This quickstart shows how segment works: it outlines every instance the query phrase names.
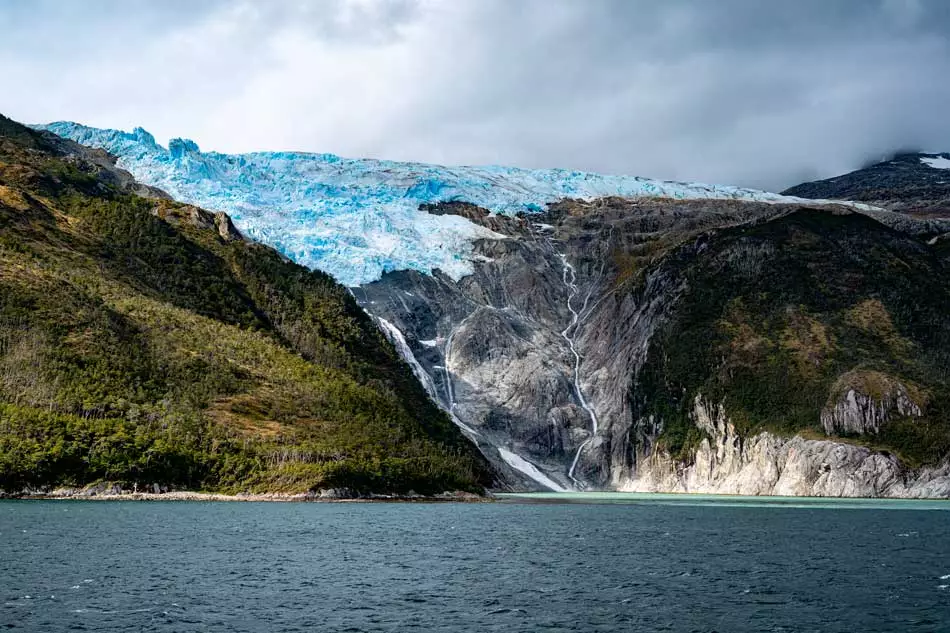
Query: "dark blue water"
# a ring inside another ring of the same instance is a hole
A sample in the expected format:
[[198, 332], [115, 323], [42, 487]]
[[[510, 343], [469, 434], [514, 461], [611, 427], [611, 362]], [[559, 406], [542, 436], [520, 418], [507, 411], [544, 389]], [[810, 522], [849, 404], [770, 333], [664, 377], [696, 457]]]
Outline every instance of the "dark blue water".
[[0, 503], [0, 626], [29, 631], [568, 631], [869, 632], [950, 631], [950, 512], [940, 510], [596, 504], [386, 504], [166, 503], [35, 501]]

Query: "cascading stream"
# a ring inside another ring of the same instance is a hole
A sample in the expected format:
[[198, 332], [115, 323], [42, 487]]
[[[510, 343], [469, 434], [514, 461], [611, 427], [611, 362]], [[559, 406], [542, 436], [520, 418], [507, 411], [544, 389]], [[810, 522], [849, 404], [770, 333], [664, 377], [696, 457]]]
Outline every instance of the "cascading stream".
[[567, 475], [574, 483], [576, 487], [583, 487], [582, 483], [574, 476], [575, 471], [582, 453], [592, 442], [598, 431], [598, 420], [595, 413], [585, 400], [581, 386], [579, 372], [581, 358], [575, 347], [574, 337], [581, 314], [585, 312], [590, 295], [585, 299], [584, 304], [579, 312], [574, 309], [571, 302], [578, 292], [576, 281], [576, 270], [567, 260], [566, 254], [558, 254], [563, 263], [562, 281], [569, 290], [567, 301], [567, 307], [572, 316], [570, 324], [560, 333], [567, 343], [575, 359], [573, 374], [574, 387], [579, 404], [589, 414], [591, 421], [591, 436], [578, 447]]

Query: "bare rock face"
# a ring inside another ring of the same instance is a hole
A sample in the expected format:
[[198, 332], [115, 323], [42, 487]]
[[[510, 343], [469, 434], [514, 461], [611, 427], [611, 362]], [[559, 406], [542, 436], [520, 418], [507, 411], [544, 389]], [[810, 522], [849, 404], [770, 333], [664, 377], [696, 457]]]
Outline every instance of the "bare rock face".
[[200, 230], [209, 230], [217, 232], [221, 239], [227, 242], [245, 239], [241, 233], [237, 230], [229, 216], [222, 212], [211, 212], [192, 205], [180, 205], [162, 200], [158, 200], [152, 210], [152, 214], [173, 225], [184, 222]]
[[764, 432], [749, 438], [740, 437], [721, 404], [714, 405], [697, 396], [694, 402], [693, 420], [709, 436], [700, 443], [691, 464], [678, 463], [662, 452], [655, 451], [640, 463], [637, 472], [619, 486], [620, 490], [643, 492], [671, 492], [749, 495], [924, 498], [950, 496], [950, 464], [915, 471], [906, 468], [892, 455], [876, 452], [864, 447], [831, 441], [806, 439], [800, 436], [785, 438]]
[[[432, 395], [460, 424], [515, 489], [544, 489], [572, 487], [566, 463], [590, 435], [590, 416], [579, 403], [574, 384], [575, 359], [563, 334], [573, 318], [565, 303], [569, 292], [563, 279], [565, 265], [553, 243], [533, 227], [525, 227], [526, 238], [478, 242], [479, 260], [474, 275], [455, 281], [438, 273], [432, 276], [409, 271], [387, 274], [379, 281], [353, 290], [357, 300], [370, 312], [390, 324], [407, 343], [402, 354], [425, 374]], [[480, 218], [465, 206], [464, 211]]]
[[214, 214], [197, 207], [191, 206], [189, 205], [182, 210], [187, 211], [190, 221], [196, 228], [203, 229], [212, 229], [215, 225]]
[[852, 371], [842, 376], [835, 386], [828, 404], [821, 414], [821, 423], [827, 435], [868, 434], [876, 434], [890, 420], [896, 417], [909, 417], [918, 418], [922, 416], [922, 410], [917, 398], [912, 397], [907, 386], [897, 380], [879, 372], [868, 372]]
[[219, 235], [226, 241], [243, 240], [243, 237], [233, 224], [230, 217], [226, 213], [220, 212], [216, 212], [214, 215], [214, 225], [217, 227]]
[[[637, 391], [651, 354], [664, 363], [655, 339], [674, 319], [684, 296], [702, 294], [685, 263], [738, 270], [743, 279], [759, 279], [780, 251], [773, 242], [745, 233], [745, 227], [763, 226], [800, 211], [801, 207], [731, 201], [607, 200], [560, 202], [545, 213], [518, 218], [498, 217], [467, 203], [448, 203], [425, 208], [430, 213], [456, 213], [507, 237], [475, 242], [474, 273], [459, 280], [411, 271], [388, 273], [378, 281], [352, 289], [357, 302], [379, 319], [430, 393], [491, 461], [511, 490], [626, 490], [846, 496], [937, 496], [950, 494], [948, 470], [909, 471], [893, 456], [842, 442], [737, 430], [724, 405], [697, 398], [688, 417], [704, 437], [687, 455], [672, 459], [662, 443], [670, 419], [646, 406], [655, 393]], [[892, 420], [920, 416], [925, 403], [913, 383], [867, 372], [842, 375], [823, 413], [819, 402], [808, 425], [822, 424], [829, 435], [876, 433]], [[804, 320], [775, 344], [795, 351], [804, 371], [811, 371], [834, 342], [817, 345], [811, 338], [811, 321]], [[731, 372], [750, 355], [769, 352], [752, 334], [720, 371]], [[719, 232], [740, 233], [734, 247], [709, 257]], [[824, 248], [811, 234], [794, 233], [798, 248]], [[670, 394], [676, 407], [696, 393], [683, 390]], [[854, 213], [849, 210], [821, 207], [821, 212], [836, 216]]]
[[391, 324], [405, 340], [407, 360], [424, 371], [438, 402], [459, 421], [514, 489], [605, 489], [617, 487], [634, 470], [637, 448], [650, 443], [649, 429], [635, 429], [627, 396], [631, 377], [642, 363], [652, 334], [671, 306], [682, 283], [662, 270], [645, 272], [641, 291], [632, 294], [624, 285], [629, 271], [618, 271], [616, 253], [643, 250], [643, 265], [665, 248], [651, 243], [657, 235], [674, 228], [686, 235], [708, 228], [783, 213], [781, 206], [728, 201], [604, 200], [594, 202], [564, 201], [544, 214], [522, 218], [498, 217], [467, 203], [447, 203], [424, 208], [431, 213], [455, 213], [506, 235], [507, 239], [477, 241], [475, 273], [456, 282], [438, 273], [432, 276], [406, 271], [384, 275], [382, 280], [354, 289], [354, 295], [367, 311]]

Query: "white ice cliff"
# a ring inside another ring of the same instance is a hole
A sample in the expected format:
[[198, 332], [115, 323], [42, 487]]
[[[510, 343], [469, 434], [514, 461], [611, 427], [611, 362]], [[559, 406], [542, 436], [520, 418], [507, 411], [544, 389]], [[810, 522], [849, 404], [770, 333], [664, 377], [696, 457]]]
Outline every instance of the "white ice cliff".
[[531, 170], [496, 166], [454, 167], [364, 159], [348, 159], [329, 154], [294, 152], [261, 152], [238, 155], [202, 152], [192, 140], [173, 139], [166, 150], [142, 127], [130, 132], [92, 128], [67, 121], [37, 126], [88, 146], [104, 149], [118, 157], [118, 165], [132, 173], [138, 181], [162, 189], [178, 200], [229, 214], [242, 233], [274, 247], [298, 263], [330, 273], [339, 281], [352, 287], [378, 279], [384, 272], [409, 268], [427, 273], [439, 268], [455, 280], [471, 272], [472, 240], [502, 237], [463, 218], [451, 215], [433, 215], [419, 210], [420, 204], [450, 201], [467, 201], [497, 213], [538, 212], [547, 204], [565, 198], [589, 199], [606, 196], [729, 199], [787, 202], [799, 199], [737, 187], [651, 180], [638, 177], [602, 175], [561, 169]]

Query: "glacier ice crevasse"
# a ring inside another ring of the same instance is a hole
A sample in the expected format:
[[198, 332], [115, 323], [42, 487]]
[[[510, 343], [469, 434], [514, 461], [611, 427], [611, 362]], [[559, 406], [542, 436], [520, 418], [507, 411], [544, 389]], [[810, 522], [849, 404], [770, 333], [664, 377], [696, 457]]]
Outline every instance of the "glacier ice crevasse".
[[385, 272], [408, 269], [429, 273], [437, 269], [456, 280], [472, 272], [472, 243], [479, 239], [501, 239], [500, 235], [459, 216], [430, 214], [419, 210], [421, 204], [463, 200], [500, 214], [541, 212], [548, 204], [565, 198], [590, 199], [608, 196], [753, 200], [768, 202], [793, 202], [799, 199], [739, 187], [663, 181], [632, 176], [604, 175], [564, 169], [531, 170], [500, 166], [454, 167], [370, 159], [349, 159], [330, 154], [298, 152], [261, 152], [233, 155], [202, 151], [192, 140], [173, 139], [165, 149], [142, 127], [129, 132], [88, 127], [69, 121], [36, 126], [88, 146], [104, 149], [117, 157], [119, 166], [131, 172], [138, 181], [162, 189], [177, 200], [228, 213], [241, 233], [271, 246], [298, 263], [328, 273], [347, 286], [356, 286], [379, 279]]

